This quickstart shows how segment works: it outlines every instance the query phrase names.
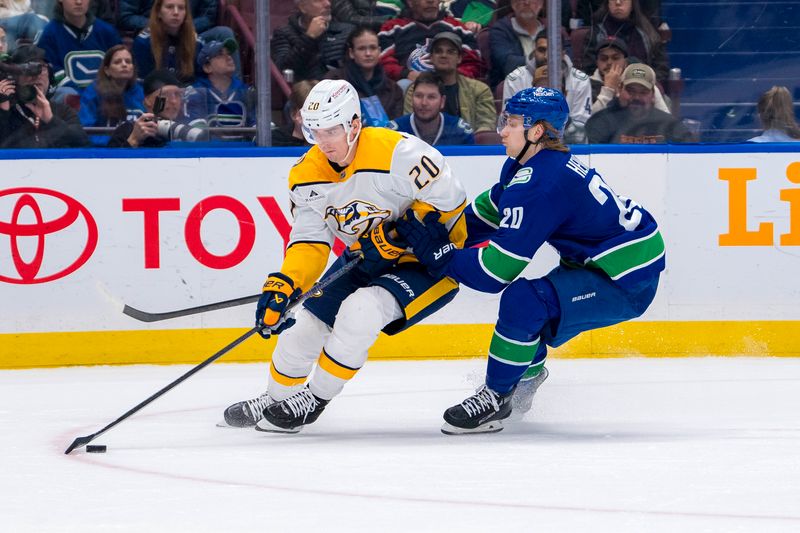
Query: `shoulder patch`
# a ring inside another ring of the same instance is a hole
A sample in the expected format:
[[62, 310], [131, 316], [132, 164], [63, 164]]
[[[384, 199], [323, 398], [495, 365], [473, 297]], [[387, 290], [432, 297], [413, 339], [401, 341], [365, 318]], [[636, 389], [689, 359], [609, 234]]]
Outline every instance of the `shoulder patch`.
[[307, 152], [303, 154], [298, 159], [293, 165], [294, 166], [296, 166], [303, 162], [308, 152]]
[[506, 187], [507, 188], [511, 187], [512, 185], [525, 183], [529, 182], [532, 176], [532, 169], [529, 167], [524, 167], [518, 170], [514, 176], [509, 182]]
[[463, 118], [459, 118], [458, 121], [458, 127], [468, 134], [473, 133], [473, 130], [470, 124], [462, 119]]
[[589, 78], [589, 75], [579, 69], [573, 68], [571, 70], [573, 77], [579, 80], [585, 80]]

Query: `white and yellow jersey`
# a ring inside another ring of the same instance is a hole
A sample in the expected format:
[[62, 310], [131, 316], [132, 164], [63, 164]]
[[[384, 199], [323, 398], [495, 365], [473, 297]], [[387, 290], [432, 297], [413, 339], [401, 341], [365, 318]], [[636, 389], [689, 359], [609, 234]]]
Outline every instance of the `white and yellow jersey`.
[[416, 137], [387, 129], [366, 127], [361, 131], [353, 162], [341, 171], [335, 169], [318, 146], [314, 146], [300, 158], [290, 171], [289, 182], [293, 221], [289, 243], [281, 272], [290, 277], [305, 291], [319, 278], [325, 267], [334, 241], [337, 237], [350, 247], [364, 233], [383, 222], [397, 220], [411, 206], [421, 220], [432, 209], [441, 212], [440, 220], [447, 225], [453, 241], [460, 247], [466, 238], [466, 227], [461, 213], [466, 205], [466, 195], [462, 184], [455, 178], [441, 153]]

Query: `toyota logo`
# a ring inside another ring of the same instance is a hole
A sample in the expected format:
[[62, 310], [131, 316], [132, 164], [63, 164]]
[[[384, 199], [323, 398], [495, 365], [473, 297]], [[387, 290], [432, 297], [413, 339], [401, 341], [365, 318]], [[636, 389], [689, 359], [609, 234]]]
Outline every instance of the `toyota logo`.
[[[87, 209], [76, 200], [60, 192], [41, 188], [24, 187], [0, 190], [0, 243], [3, 235], [8, 237], [11, 261], [6, 260], [7, 256], [0, 252], [0, 281], [17, 284], [32, 284], [49, 282], [65, 277], [80, 268], [92, 255], [97, 245], [98, 233], [96, 222]], [[54, 248], [58, 251], [45, 257], [46, 243], [48, 249]], [[0, 244], [0, 251], [5, 247]]]

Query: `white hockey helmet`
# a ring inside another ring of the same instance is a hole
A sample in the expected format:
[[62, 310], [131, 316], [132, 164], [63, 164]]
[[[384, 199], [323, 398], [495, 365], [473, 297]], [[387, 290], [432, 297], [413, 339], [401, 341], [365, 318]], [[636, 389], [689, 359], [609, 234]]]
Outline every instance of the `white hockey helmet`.
[[356, 141], [349, 142], [349, 136], [353, 126], [353, 120], [361, 117], [360, 99], [355, 89], [348, 81], [326, 79], [321, 81], [311, 89], [303, 105], [301, 112], [304, 136], [309, 143], [316, 144], [313, 132], [314, 129], [326, 129], [338, 125], [342, 125], [348, 138], [348, 145], [352, 145]]

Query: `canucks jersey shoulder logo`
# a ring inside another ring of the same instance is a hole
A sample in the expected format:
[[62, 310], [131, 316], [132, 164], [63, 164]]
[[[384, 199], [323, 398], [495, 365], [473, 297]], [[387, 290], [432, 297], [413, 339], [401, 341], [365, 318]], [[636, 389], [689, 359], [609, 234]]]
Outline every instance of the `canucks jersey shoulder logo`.
[[64, 58], [64, 66], [66, 78], [80, 87], [84, 87], [89, 85], [97, 78], [97, 74], [102, 65], [105, 53], [100, 50], [76, 50], [66, 54]]
[[333, 218], [337, 225], [339, 231], [345, 234], [359, 236], [363, 234], [379, 224], [391, 215], [391, 211], [382, 209], [370, 203], [360, 200], [354, 200], [343, 207], [328, 206], [325, 214], [325, 218]]
[[507, 188], [512, 186], [512, 185], [525, 183], [531, 180], [532, 174], [532, 169], [529, 167], [524, 167], [518, 170], [514, 176], [509, 182], [506, 187]]

